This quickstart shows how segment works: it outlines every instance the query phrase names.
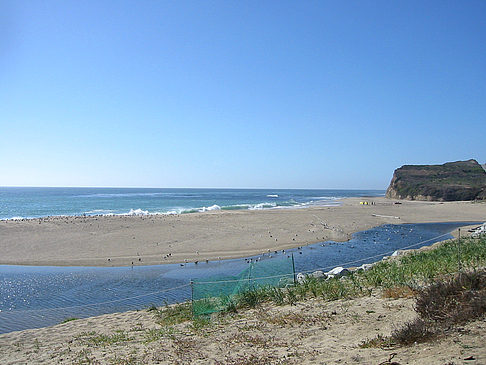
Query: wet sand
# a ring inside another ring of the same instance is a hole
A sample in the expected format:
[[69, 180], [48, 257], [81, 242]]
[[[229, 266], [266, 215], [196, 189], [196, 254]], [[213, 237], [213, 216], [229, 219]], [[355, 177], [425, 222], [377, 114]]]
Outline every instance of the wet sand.
[[[340, 206], [317, 207], [295, 209], [280, 209], [253, 211], [220, 211], [179, 215], [129, 216], [61, 217], [52, 217], [19, 221], [0, 221], [0, 264], [74, 266], [115, 266], [146, 265], [223, 259], [241, 257], [310, 244], [326, 240], [344, 241], [350, 239], [352, 233], [384, 224], [469, 221], [486, 221], [486, 203], [462, 202], [434, 202], [398, 201], [384, 198], [347, 198], [342, 200]], [[373, 202], [373, 205], [361, 205], [362, 201]]]

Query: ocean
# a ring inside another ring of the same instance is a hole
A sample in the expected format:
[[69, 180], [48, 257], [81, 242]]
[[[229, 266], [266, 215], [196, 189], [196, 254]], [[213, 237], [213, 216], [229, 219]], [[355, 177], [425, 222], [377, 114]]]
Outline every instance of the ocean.
[[200, 189], [178, 188], [92, 188], [0, 187], [0, 219], [13, 219], [34, 218], [51, 216], [112, 215], [171, 214], [179, 214], [217, 210], [236, 210], [277, 209], [336, 205], [339, 198], [366, 196], [376, 197], [385, 195], [385, 190], [341, 190], [321, 189], [317, 190], [303, 189]]

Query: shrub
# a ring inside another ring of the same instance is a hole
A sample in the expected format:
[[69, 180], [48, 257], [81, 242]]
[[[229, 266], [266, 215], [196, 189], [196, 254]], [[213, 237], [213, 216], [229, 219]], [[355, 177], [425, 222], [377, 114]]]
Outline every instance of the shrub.
[[399, 344], [406, 345], [427, 341], [453, 325], [458, 324], [462, 324], [483, 316], [486, 312], [486, 271], [474, 271], [466, 273], [459, 273], [452, 278], [446, 278], [441, 280], [437, 280], [431, 285], [418, 291], [418, 295], [416, 300], [415, 309], [419, 313], [419, 318], [407, 323], [399, 329], [393, 332], [391, 336], [391, 340]]
[[432, 321], [440, 321], [455, 324], [463, 323], [481, 316], [486, 312], [486, 271], [479, 272], [475, 271], [467, 273], [459, 273], [453, 278], [435, 282], [434, 284], [420, 291], [416, 301], [415, 309], [419, 314], [421, 318]]
[[437, 330], [428, 322], [420, 318], [414, 320], [406, 323], [400, 328], [392, 332], [391, 338], [395, 343], [403, 345], [409, 345], [414, 343], [418, 343], [426, 341], [432, 338], [436, 334]]

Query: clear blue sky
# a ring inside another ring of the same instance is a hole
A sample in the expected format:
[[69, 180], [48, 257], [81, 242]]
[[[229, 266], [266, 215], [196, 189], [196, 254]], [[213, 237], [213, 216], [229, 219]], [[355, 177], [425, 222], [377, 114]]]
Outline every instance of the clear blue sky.
[[248, 187], [291, 188], [387, 188], [394, 169], [404, 164], [426, 164], [474, 158], [483, 164], [486, 160], [486, 1], [99, 1], [29, 1], [13, 0], [0, 3], [0, 186]]

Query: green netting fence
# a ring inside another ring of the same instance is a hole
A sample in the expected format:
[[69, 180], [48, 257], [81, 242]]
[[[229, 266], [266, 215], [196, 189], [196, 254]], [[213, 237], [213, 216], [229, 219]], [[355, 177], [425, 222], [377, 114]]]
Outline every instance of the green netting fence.
[[222, 276], [200, 279], [194, 279], [191, 281], [192, 291], [192, 306], [194, 316], [205, 315], [225, 310], [231, 302], [234, 297], [240, 293], [250, 290], [262, 287], [284, 287], [287, 285], [295, 283], [295, 271], [293, 255], [286, 255], [282, 257], [263, 260], [249, 263], [247, 268], [238, 275], [234, 276]]

